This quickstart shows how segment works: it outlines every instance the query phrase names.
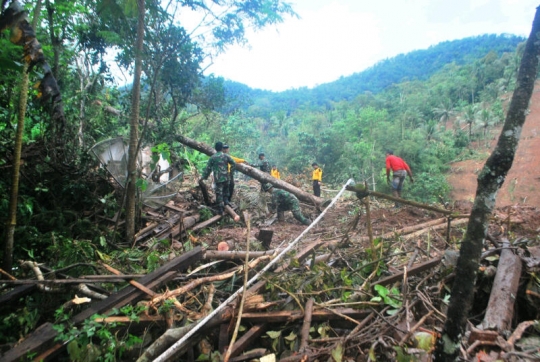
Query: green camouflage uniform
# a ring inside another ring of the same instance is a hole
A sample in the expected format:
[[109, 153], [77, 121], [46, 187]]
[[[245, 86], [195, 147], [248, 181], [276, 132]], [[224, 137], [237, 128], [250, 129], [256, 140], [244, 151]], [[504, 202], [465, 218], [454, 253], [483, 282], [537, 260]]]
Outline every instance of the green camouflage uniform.
[[271, 169], [269, 161], [268, 161], [265, 159], [261, 161], [261, 163], [252, 166], [255, 167], [262, 169], [260, 170], [267, 173], [271, 173]]
[[223, 210], [224, 206], [224, 200], [228, 200], [229, 177], [228, 164], [231, 164], [231, 173], [234, 169], [235, 163], [231, 156], [222, 152], [217, 152], [208, 159], [207, 165], [203, 172], [202, 179], [207, 179], [211, 172], [213, 172], [216, 185], [216, 202], [220, 210], [220, 214]]
[[301, 223], [305, 225], [309, 225], [310, 221], [304, 217], [301, 211], [299, 204], [299, 200], [292, 194], [286, 191], [280, 189], [272, 188], [272, 201], [270, 207], [274, 211], [277, 207], [277, 213], [290, 210], [293, 214], [294, 218], [301, 222]]

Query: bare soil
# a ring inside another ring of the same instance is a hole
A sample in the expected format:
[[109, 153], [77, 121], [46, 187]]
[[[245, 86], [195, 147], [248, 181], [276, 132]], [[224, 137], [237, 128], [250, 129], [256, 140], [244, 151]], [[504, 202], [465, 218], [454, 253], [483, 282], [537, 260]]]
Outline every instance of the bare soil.
[[[540, 88], [537, 83], [530, 104], [530, 112], [526, 119], [513, 165], [497, 197], [497, 207], [503, 207], [511, 205], [526, 205], [540, 207]], [[496, 144], [501, 128], [500, 126], [493, 136], [490, 149], [481, 151], [486, 156], [481, 159], [457, 162], [452, 164], [448, 179], [453, 188], [451, 195], [453, 201], [473, 201], [475, 196], [478, 175]]]

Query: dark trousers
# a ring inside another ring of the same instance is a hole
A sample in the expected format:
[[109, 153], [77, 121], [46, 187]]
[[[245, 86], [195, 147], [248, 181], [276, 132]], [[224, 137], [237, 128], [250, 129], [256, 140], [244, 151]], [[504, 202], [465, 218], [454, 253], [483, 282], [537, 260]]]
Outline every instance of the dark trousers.
[[320, 197], [320, 185], [319, 181], [313, 180], [313, 191], [315, 196]]
[[231, 178], [229, 182], [228, 195], [228, 201], [231, 201], [232, 199], [233, 194], [235, 185], [234, 179], [231, 174]]

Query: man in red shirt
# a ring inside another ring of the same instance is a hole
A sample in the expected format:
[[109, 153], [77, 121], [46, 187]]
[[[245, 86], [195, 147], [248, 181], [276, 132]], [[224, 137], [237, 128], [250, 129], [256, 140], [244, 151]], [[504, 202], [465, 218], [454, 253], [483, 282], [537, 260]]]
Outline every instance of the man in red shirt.
[[[411, 182], [414, 183], [412, 172], [410, 168], [406, 162], [402, 159], [394, 155], [392, 150], [386, 150], [386, 165], [387, 183], [391, 184], [393, 196], [401, 198], [401, 192], [404, 180], [407, 174], [408, 174]], [[393, 173], [393, 177], [392, 182], [390, 182], [390, 169]], [[395, 206], [399, 208], [399, 203], [396, 203]]]

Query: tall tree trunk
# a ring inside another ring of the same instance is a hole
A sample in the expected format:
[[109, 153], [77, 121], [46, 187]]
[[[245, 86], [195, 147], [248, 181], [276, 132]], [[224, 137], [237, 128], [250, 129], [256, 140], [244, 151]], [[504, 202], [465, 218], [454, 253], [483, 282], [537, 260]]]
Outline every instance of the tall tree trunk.
[[[22, 150], [24, 127], [24, 122], [26, 111], [28, 96], [28, 83], [29, 85], [28, 63], [25, 61], [20, 87], [20, 93], [18, 109], [18, 117], [14, 148], [12, 176], [12, 185], [9, 204], [8, 219], [6, 223], [6, 237], [4, 250], [3, 269], [8, 272], [11, 272], [13, 262], [14, 236], [17, 223], [17, 217], [18, 197], [20, 174], [20, 162]], [[32, 26], [35, 30], [40, 15], [42, 4], [41, 0], [36, 3], [32, 22]]]
[[461, 339], [464, 334], [468, 315], [470, 311], [474, 297], [474, 287], [482, 250], [483, 242], [486, 236], [490, 216], [495, 206], [496, 196], [513, 162], [535, 82], [540, 54], [540, 43], [537, 39], [540, 29], [540, 8], [537, 8], [531, 32], [523, 55], [516, 86], [502, 131], [495, 149], [488, 159], [478, 178], [478, 184], [475, 201], [472, 210], [467, 229], [461, 248], [456, 270], [447, 317], [442, 336], [438, 341], [435, 355], [436, 361], [456, 361], [459, 352]]
[[130, 134], [128, 156], [128, 178], [126, 190], [126, 240], [131, 243], [135, 234], [135, 225], [136, 207], [137, 201], [136, 197], [137, 191], [136, 183], [137, 177], [137, 170], [136, 166], [137, 160], [138, 130], [140, 98], [140, 88], [142, 68], [142, 56], [144, 36], [145, 8], [145, 0], [137, 0], [138, 10], [138, 19], [137, 36], [135, 50], [135, 66], [132, 95], [130, 126]]

